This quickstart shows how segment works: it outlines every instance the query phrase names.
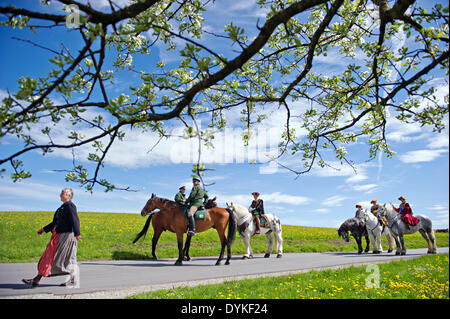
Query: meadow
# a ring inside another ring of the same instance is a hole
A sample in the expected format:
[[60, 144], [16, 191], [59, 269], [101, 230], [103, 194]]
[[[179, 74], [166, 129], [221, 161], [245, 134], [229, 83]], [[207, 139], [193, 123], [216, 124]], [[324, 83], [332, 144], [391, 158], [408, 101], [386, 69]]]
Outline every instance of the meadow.
[[[78, 247], [78, 260], [109, 260], [132, 259], [151, 259], [151, 239], [154, 231], [151, 226], [146, 237], [135, 244], [131, 244], [136, 235], [142, 228], [146, 219], [137, 214], [101, 213], [79, 212], [82, 238]], [[37, 230], [51, 222], [53, 217], [53, 212], [0, 212], [0, 262], [4, 263], [21, 262], [37, 262], [44, 250], [50, 238], [50, 233], [37, 235]], [[357, 245], [353, 239], [349, 244], [339, 238], [335, 228], [308, 227], [283, 225], [284, 252], [313, 252], [336, 251], [357, 251]], [[198, 234], [192, 240], [190, 256], [216, 256], [221, 251], [218, 236], [214, 228]], [[156, 252], [159, 258], [176, 258], [178, 254], [175, 233], [164, 232], [159, 240]], [[406, 237], [407, 248], [417, 248], [426, 247], [426, 241], [418, 233]], [[264, 253], [267, 247], [267, 241], [265, 236], [252, 237], [252, 247], [255, 253]], [[234, 255], [244, 254], [245, 246], [238, 234], [231, 250]], [[449, 245], [449, 233], [436, 233], [437, 243], [438, 248]], [[383, 247], [387, 250], [387, 243], [383, 238]]]
[[440, 255], [426, 255], [409, 260], [403, 260], [375, 265], [378, 269], [379, 279], [376, 283], [369, 275], [374, 274], [373, 270], [367, 271], [366, 266], [353, 266], [342, 269], [315, 271], [284, 276], [274, 277], [266, 277], [255, 279], [247, 279], [228, 281], [222, 284], [205, 285], [193, 287], [182, 287], [139, 294], [129, 297], [137, 299], [449, 299], [449, 254]]

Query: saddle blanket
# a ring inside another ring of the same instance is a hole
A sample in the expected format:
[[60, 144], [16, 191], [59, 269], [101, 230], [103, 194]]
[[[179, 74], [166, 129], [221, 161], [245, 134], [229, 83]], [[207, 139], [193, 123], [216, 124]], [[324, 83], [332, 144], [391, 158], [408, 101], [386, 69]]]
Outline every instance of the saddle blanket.
[[[194, 220], [205, 220], [206, 214], [206, 210], [199, 210], [201, 209], [197, 210], [194, 216]], [[185, 219], [188, 219], [188, 215], [189, 207], [187, 207], [184, 211], [184, 215]]]
[[260, 220], [260, 223], [261, 227], [265, 227], [270, 228], [270, 225], [268, 220], [266, 216], [265, 215], [261, 215], [259, 216]]

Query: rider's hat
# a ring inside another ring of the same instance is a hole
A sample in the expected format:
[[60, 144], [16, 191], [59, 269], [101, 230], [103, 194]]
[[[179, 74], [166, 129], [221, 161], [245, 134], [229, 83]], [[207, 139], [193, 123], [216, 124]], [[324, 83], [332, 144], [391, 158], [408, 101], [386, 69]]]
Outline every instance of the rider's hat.
[[358, 208], [362, 208], [362, 205], [358, 204], [356, 204], [355, 207]]
[[253, 192], [250, 194], [258, 196], [261, 194], [258, 192]]
[[375, 203], [376, 205], [377, 201], [378, 200], [373, 200], [370, 202], [371, 204]]
[[407, 199], [403, 196], [401, 196], [397, 199], [400, 200], [405, 200]]
[[179, 188], [179, 190], [186, 189], [186, 188], [187, 187], [183, 186]]
[[201, 181], [197, 178], [193, 178], [192, 181], [195, 182], [199, 182]]

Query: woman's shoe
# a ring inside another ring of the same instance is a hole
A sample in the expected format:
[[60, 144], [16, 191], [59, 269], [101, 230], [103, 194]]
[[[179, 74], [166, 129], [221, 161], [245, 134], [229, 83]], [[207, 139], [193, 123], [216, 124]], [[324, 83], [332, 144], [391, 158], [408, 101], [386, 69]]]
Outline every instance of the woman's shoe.
[[32, 288], [34, 288], [38, 286], [39, 282], [34, 280], [35, 279], [22, 279], [22, 282], [31, 287]]

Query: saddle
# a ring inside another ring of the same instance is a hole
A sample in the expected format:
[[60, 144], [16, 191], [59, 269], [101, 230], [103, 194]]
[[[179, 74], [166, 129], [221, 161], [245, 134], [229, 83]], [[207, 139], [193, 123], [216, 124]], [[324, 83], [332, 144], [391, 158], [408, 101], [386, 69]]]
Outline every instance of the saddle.
[[267, 218], [264, 214], [260, 215], [259, 214], [260, 222], [260, 226], [266, 228], [270, 228], [270, 224]]
[[[205, 206], [200, 206], [194, 215], [194, 220], [205, 220], [206, 216], [206, 211], [204, 207]], [[184, 218], [187, 219], [188, 219], [188, 214], [190, 207], [191, 206], [187, 206], [184, 211]]]

